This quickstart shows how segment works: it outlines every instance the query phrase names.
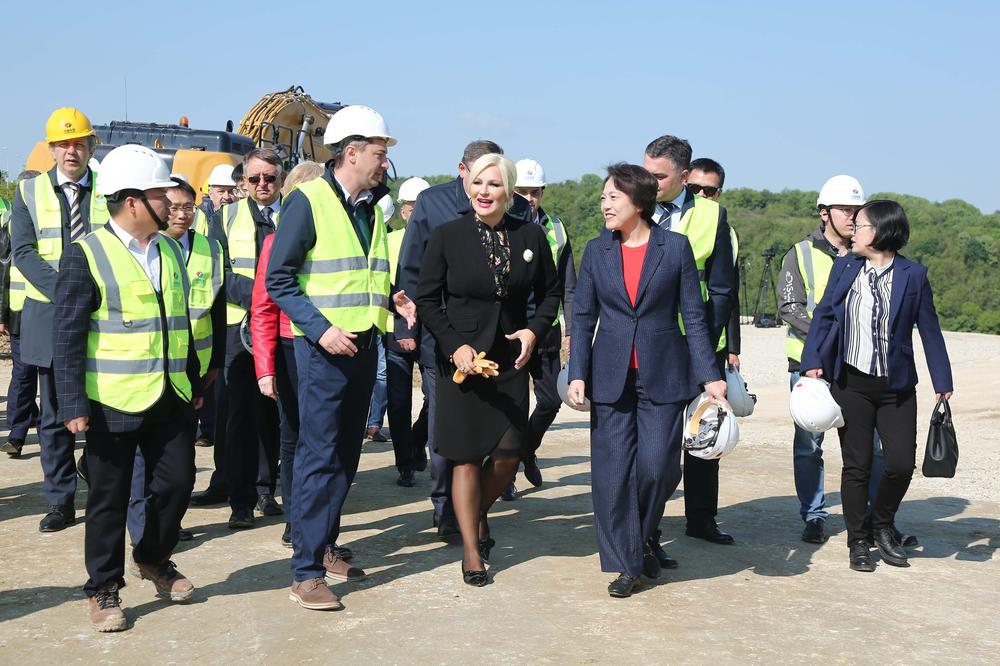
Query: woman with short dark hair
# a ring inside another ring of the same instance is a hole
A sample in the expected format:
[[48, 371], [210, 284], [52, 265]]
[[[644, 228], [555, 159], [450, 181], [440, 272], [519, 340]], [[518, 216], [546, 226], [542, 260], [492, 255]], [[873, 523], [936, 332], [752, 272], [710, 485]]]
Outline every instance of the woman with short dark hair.
[[[903, 208], [895, 201], [875, 200], [860, 207], [854, 214], [851, 253], [836, 260], [823, 298], [816, 307], [802, 357], [802, 374], [815, 378], [823, 377], [832, 382], [831, 393], [843, 411], [845, 424], [839, 431], [843, 460], [841, 491], [848, 538], [850, 569], [872, 572], [876, 568], [869, 554], [870, 545], [876, 546], [884, 562], [896, 566], [908, 566], [906, 553], [892, 531], [892, 522], [912, 478], [916, 453], [916, 370], [913, 357], [912, 332], [915, 325], [919, 330], [937, 400], [951, 396], [953, 388], [950, 364], [934, 305], [926, 267], [897, 253], [909, 239], [909, 225]], [[876, 428], [881, 437], [885, 466], [871, 509], [871, 530], [864, 526], [872, 458], [872, 442]]]

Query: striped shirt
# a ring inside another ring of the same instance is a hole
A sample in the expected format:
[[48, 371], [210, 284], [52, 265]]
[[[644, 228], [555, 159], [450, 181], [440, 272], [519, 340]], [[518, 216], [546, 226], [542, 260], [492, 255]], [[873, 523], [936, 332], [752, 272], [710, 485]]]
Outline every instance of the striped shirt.
[[867, 260], [851, 287], [846, 300], [845, 361], [857, 370], [876, 377], [886, 377], [887, 371], [889, 311], [893, 279], [892, 263], [877, 269]]

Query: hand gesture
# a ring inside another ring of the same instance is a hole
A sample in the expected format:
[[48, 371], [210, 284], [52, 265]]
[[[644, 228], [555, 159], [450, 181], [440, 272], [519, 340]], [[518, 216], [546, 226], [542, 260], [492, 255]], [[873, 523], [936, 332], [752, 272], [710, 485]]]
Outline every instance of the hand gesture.
[[393, 295], [393, 300], [397, 312], [404, 317], [408, 327], [411, 328], [417, 323], [417, 312], [416, 307], [412, 300], [408, 298], [402, 289]]
[[521, 344], [521, 350], [515, 361], [515, 368], [519, 369], [525, 366], [530, 359], [536, 344], [536, 336], [530, 329], [521, 329], [509, 335], [504, 336], [509, 340], [519, 340]]

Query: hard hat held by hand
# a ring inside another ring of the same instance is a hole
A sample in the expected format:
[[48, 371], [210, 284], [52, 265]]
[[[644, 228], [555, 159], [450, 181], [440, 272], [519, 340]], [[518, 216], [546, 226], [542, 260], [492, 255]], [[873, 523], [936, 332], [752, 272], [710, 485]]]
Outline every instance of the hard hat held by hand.
[[817, 207], [830, 206], [860, 206], [866, 203], [865, 193], [860, 183], [856, 178], [846, 175], [838, 175], [832, 177], [825, 182], [820, 191], [817, 201]]
[[725, 376], [727, 387], [726, 397], [732, 408], [733, 415], [737, 417], [747, 417], [753, 414], [757, 399], [756, 395], [749, 393], [746, 382], [737, 368], [729, 366], [726, 369]]
[[134, 190], [145, 191], [158, 188], [173, 188], [177, 184], [171, 180], [169, 170], [165, 161], [149, 148], [133, 144], [127, 144], [114, 149], [107, 154], [101, 163], [101, 168], [97, 184], [98, 193], [105, 196], [111, 195], [124, 190]]
[[522, 159], [515, 164], [516, 174], [517, 174], [515, 187], [532, 188], [540, 188], [546, 186], [544, 171], [540, 163], [532, 159]]
[[397, 141], [391, 134], [383, 116], [370, 107], [359, 105], [352, 105], [343, 108], [334, 114], [326, 128], [324, 138], [324, 145], [329, 146], [336, 145], [349, 136], [360, 136], [366, 138], [384, 138], [388, 147], [396, 145]]
[[682, 448], [695, 457], [707, 460], [717, 459], [732, 452], [739, 441], [739, 428], [735, 417], [726, 404], [713, 400], [707, 393], [703, 393], [688, 405], [685, 412]]
[[95, 136], [95, 132], [88, 117], [77, 109], [70, 107], [64, 107], [55, 110], [49, 117], [46, 123], [46, 142], [50, 143]]
[[822, 380], [809, 377], [801, 377], [793, 387], [789, 402], [790, 413], [796, 425], [809, 432], [816, 433], [824, 432], [832, 428], [843, 427], [845, 423], [840, 406], [831, 395], [828, 384]]

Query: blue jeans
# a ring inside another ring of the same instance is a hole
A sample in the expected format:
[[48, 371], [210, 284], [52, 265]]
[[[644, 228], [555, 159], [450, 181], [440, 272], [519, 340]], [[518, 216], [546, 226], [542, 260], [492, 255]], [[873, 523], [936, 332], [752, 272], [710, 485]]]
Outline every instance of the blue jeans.
[[[826, 509], [824, 487], [824, 466], [822, 446], [824, 439], [824, 433], [811, 433], [795, 425], [793, 445], [793, 468], [796, 491], [800, 504], [800, 514], [804, 522], [814, 519], [826, 520], [828, 516]], [[869, 486], [869, 507], [876, 491], [884, 468], [884, 462], [880, 438], [876, 431], [873, 443], [874, 458], [872, 464], [871, 480]], [[799, 372], [790, 372], [790, 388], [794, 386], [801, 376]]]
[[367, 427], [381, 428], [386, 414], [388, 401], [386, 352], [381, 335], [376, 340], [378, 359], [377, 364], [376, 381], [372, 392]]

